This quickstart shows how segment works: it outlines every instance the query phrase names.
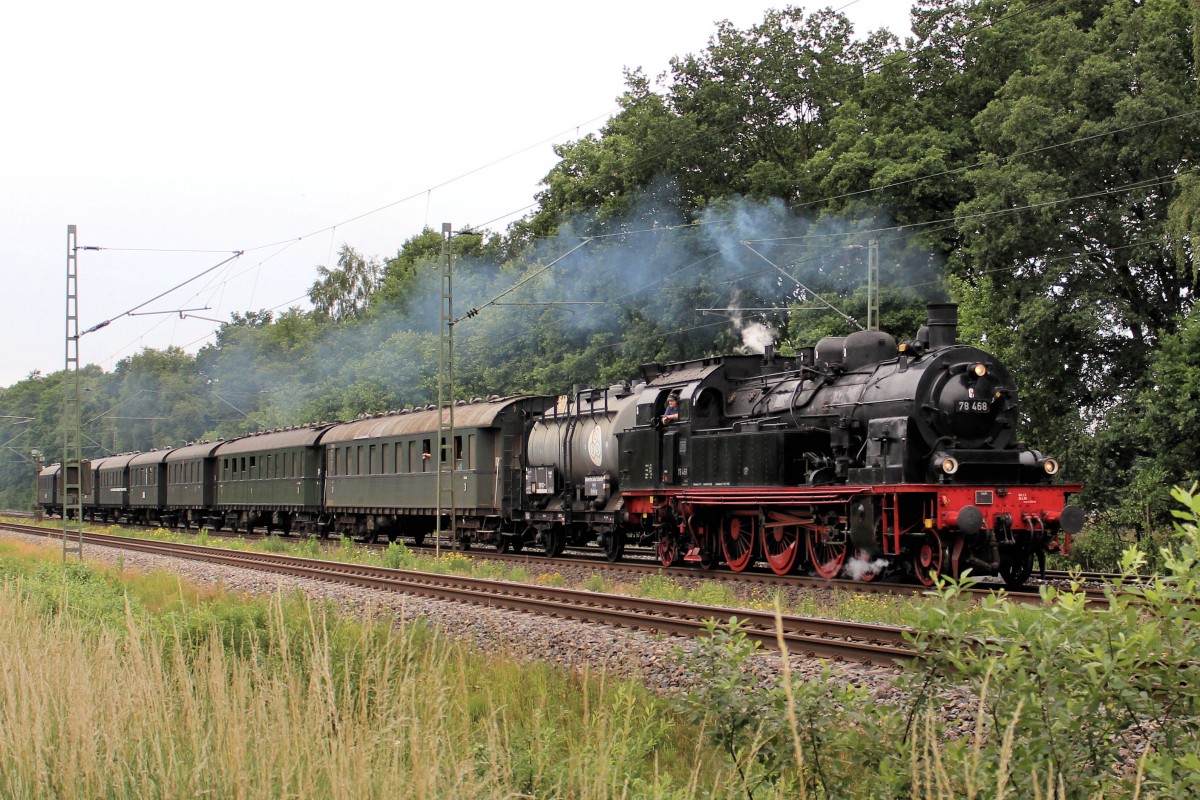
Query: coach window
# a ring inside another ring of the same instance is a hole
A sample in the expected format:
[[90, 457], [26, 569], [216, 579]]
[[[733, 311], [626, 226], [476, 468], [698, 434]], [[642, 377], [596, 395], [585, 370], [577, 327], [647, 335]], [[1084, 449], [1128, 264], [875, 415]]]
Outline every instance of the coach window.
[[390, 465], [389, 460], [391, 457], [391, 446], [386, 442], [380, 445], [381, 451], [381, 463], [380, 474], [388, 474]]
[[432, 459], [432, 442], [429, 438], [422, 441], [422, 451], [421, 455], [422, 465], [422, 472], [429, 472], [429, 463]]
[[463, 459], [463, 437], [457, 434], [454, 438], [454, 460], [455, 468], [460, 470], [464, 468]]
[[477, 469], [476, 456], [475, 434], [469, 434], [467, 442], [467, 460], [469, 469]]
[[369, 475], [378, 474], [380, 471], [376, 457], [377, 445], [370, 445], [368, 452], [368, 463], [367, 470]]

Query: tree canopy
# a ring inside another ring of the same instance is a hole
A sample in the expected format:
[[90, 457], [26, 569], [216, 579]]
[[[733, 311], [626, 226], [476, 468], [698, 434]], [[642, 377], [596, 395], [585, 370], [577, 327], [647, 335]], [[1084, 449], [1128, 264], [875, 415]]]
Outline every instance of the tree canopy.
[[[1020, 380], [1028, 443], [1061, 456], [1070, 475], [1088, 479], [1092, 503], [1146, 508], [1146, 485], [1196, 477], [1200, 420], [1183, 406], [1194, 402], [1200, 175], [1196, 174], [1200, 0], [918, 0], [912, 10], [913, 36], [858, 32], [836, 11], [782, 7], [745, 29], [719, 22], [705, 49], [673, 58], [659, 78], [629, 69], [617, 112], [599, 132], [554, 148], [559, 160], [544, 178], [534, 211], [504, 230], [453, 236], [458, 380], [463, 396], [561, 391], [573, 383], [630, 379], [640, 363], [704, 355], [739, 348], [751, 323], [774, 331], [785, 348], [847, 331], [866, 319], [866, 249], [877, 241], [881, 267], [883, 327], [909, 335], [931, 299], [960, 302], [963, 334], [1003, 359]], [[334, 265], [321, 265], [310, 291], [311, 310], [237, 313], [198, 354], [147, 351], [125, 360], [111, 373], [89, 373], [90, 440], [97, 453], [429, 403], [436, 399], [442, 235], [429, 229], [411, 235], [390, 258], [365, 257], [345, 242]], [[0, 392], [2, 413], [37, 417], [19, 441], [53, 451], [58, 375], [33, 376]], [[26, 464], [0, 464], [2, 492], [28, 494]]]

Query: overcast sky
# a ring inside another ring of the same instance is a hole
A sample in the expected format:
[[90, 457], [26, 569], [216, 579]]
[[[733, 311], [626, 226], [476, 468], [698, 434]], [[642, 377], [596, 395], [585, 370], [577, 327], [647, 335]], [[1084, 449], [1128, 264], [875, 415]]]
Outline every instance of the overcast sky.
[[[81, 328], [118, 315], [243, 249], [244, 256], [143, 310], [198, 309], [192, 315], [227, 321], [232, 311], [304, 305], [318, 264], [332, 264], [342, 242], [369, 256], [389, 256], [425, 226], [485, 224], [498, 231], [526, 210], [555, 159], [550, 146], [595, 131], [615, 109], [626, 66], [658, 76], [673, 56], [702, 51], [720, 18], [745, 28], [785, 3], [652, 0], [470, 2], [210, 0], [199, 4], [127, 0], [9, 3], [0, 18], [0, 101], [4, 120], [0, 151], [0, 284], [8, 344], [0, 358], [0, 386], [10, 385], [35, 370], [50, 373], [64, 367], [66, 229], [76, 224], [79, 245], [106, 249], [78, 255]], [[163, 315], [127, 317], [81, 339], [80, 357], [107, 369], [146, 346], [196, 349], [210, 339], [216, 325], [205, 319]], [[834, 0], [862, 34], [883, 27], [907, 35], [909, 3], [904, 0]]]

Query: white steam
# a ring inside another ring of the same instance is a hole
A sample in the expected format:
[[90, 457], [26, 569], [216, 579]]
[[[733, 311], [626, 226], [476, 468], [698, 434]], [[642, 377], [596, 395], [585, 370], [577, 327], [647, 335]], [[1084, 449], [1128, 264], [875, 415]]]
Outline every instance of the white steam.
[[883, 558], [872, 560], [864, 558], [855, 557], [847, 560], [844, 566], [842, 576], [857, 581], [872, 578], [882, 573], [889, 564], [888, 560]]
[[761, 322], [746, 322], [738, 305], [738, 299], [736, 294], [730, 304], [731, 314], [731, 322], [742, 338], [742, 345], [738, 349], [740, 354], [765, 354], [767, 346], [774, 345], [779, 335], [777, 330]]

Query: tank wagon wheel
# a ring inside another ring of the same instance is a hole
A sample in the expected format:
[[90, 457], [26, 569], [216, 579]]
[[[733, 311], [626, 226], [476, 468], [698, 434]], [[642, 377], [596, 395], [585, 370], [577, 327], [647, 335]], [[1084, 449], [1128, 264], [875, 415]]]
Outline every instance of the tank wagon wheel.
[[565, 531], [561, 525], [555, 523], [546, 534], [545, 555], [549, 558], [555, 558], [559, 556], [564, 552], [566, 544], [566, 536]]
[[763, 549], [768, 565], [775, 574], [782, 575], [788, 574], [795, 564], [800, 547], [801, 529], [794, 525], [777, 525], [770, 529], [764, 527], [763, 534]]
[[935, 530], [928, 530], [925, 538], [912, 554], [914, 571], [919, 582], [925, 586], [932, 586], [935, 581], [935, 576], [942, 573], [944, 548], [940, 537]]
[[497, 534], [494, 546], [497, 553], [502, 554], [506, 553], [510, 548], [510, 540], [501, 534]]
[[414, 545], [418, 547], [422, 546], [425, 540], [426, 536], [426, 532], [420, 532], [413, 535]]
[[731, 517], [721, 523], [720, 530], [721, 548], [728, 566], [733, 572], [742, 572], [749, 566], [753, 559], [754, 539], [754, 523], [750, 518]]
[[603, 550], [606, 560], [614, 563], [619, 561], [623, 558], [624, 544], [624, 534], [617, 531], [611, 531], [603, 538]]
[[821, 528], [810, 528], [807, 533], [807, 546], [809, 558], [817, 574], [823, 578], [828, 579], [836, 578], [840, 574], [847, 555], [847, 546], [845, 542], [834, 543], [829, 541], [828, 530]]

